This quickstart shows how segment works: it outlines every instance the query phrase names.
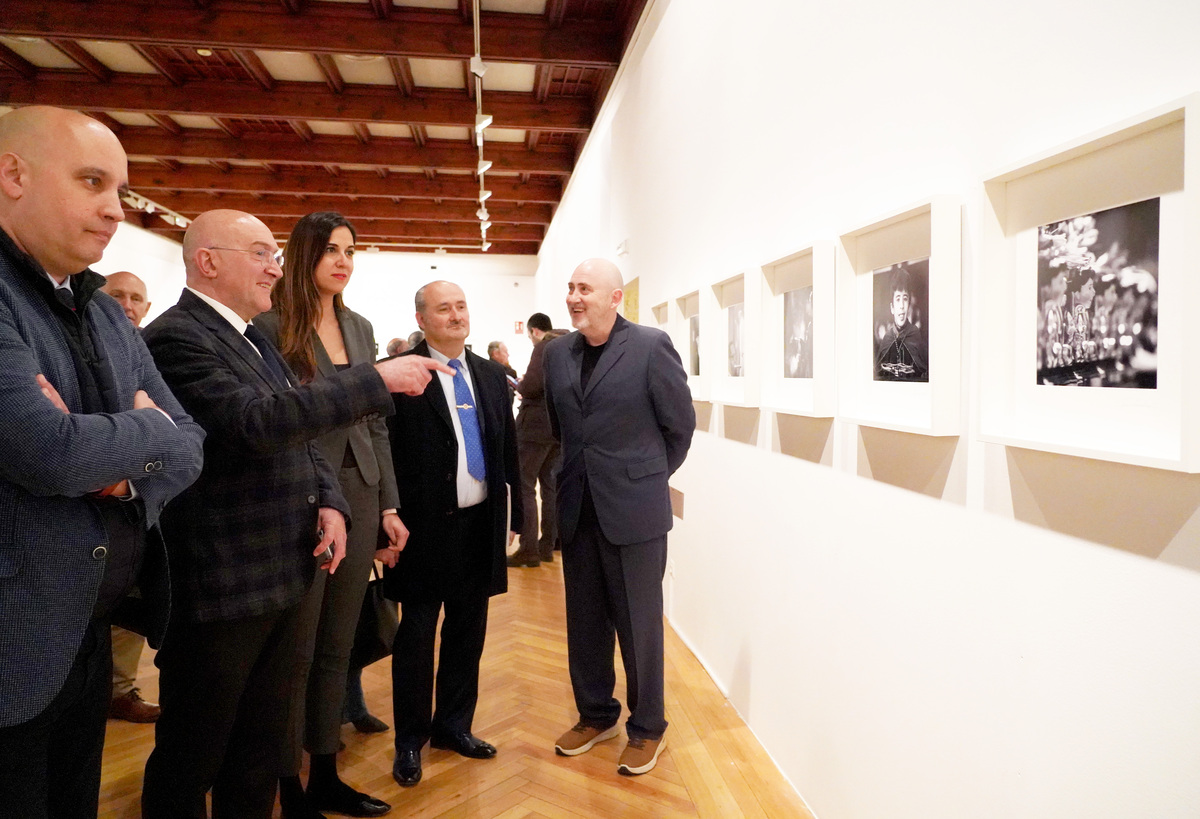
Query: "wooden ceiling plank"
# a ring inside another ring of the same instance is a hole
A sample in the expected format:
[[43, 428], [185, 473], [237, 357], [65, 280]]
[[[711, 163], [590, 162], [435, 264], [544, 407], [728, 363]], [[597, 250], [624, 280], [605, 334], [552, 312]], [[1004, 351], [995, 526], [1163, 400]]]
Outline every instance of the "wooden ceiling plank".
[[393, 8], [392, 0], [369, 0], [370, 7], [375, 15], [378, 19], [388, 19], [391, 15]]
[[[138, 44], [170, 44], [192, 47], [345, 53], [347, 42], [354, 43], [354, 53], [449, 59], [469, 59], [475, 53], [472, 23], [456, 11], [438, 14], [429, 10], [395, 9], [388, 20], [395, 25], [380, 26], [375, 18], [363, 15], [350, 3], [307, 3], [302, 14], [265, 7], [234, 6], [215, 14], [209, 9], [190, 8], [153, 0], [97, 0], [89, 4], [88, 14], [80, 14], [75, 0], [6, 0], [0, 33], [29, 36], [110, 41]], [[508, 62], [559, 63], [616, 67], [621, 53], [619, 26], [597, 21], [568, 21], [555, 29], [542, 17], [488, 12], [482, 16], [481, 49], [485, 59]], [[329, 30], [335, 26], [339, 36], [329, 37]]]
[[293, 130], [303, 141], [308, 142], [313, 141], [315, 135], [311, 127], [305, 120], [290, 120], [289, 124]]
[[414, 123], [409, 123], [408, 126], [412, 134], [412, 138], [418, 147], [424, 147], [427, 142], [427, 134], [424, 126]]
[[538, 65], [535, 70], [534, 92], [535, 98], [538, 102], [543, 102], [548, 98], [551, 81], [553, 73], [553, 66], [549, 65]]
[[0, 63], [3, 63], [26, 79], [31, 80], [35, 77], [38, 71], [37, 67], [0, 42]]
[[[247, 169], [236, 170], [190, 165], [173, 174], [153, 167], [135, 165], [130, 168], [130, 188], [142, 192], [154, 190], [236, 193], [261, 193], [323, 196], [342, 196], [460, 200], [478, 201], [479, 182], [467, 176], [441, 176], [431, 181], [417, 174], [392, 174], [385, 180], [372, 173], [346, 173], [337, 179], [318, 169], [302, 172], [283, 170], [276, 174]], [[488, 188], [493, 192], [489, 202], [514, 202], [556, 204], [561, 200], [563, 184], [559, 180], [543, 178], [524, 184], [512, 178], [494, 177], [488, 179]]]
[[412, 75], [410, 63], [408, 57], [389, 56], [387, 60], [397, 87], [403, 95], [410, 96], [414, 93], [415, 83]]
[[333, 56], [329, 54], [314, 54], [313, 57], [329, 88], [336, 94], [341, 94], [345, 88], [345, 82], [337, 66]]
[[463, 21], [473, 25], [473, 5], [472, 0], [459, 0], [459, 13]]
[[85, 70], [101, 83], [108, 83], [112, 78], [113, 72], [76, 42], [70, 39], [54, 37], [46, 39], [51, 45]]
[[547, 0], [545, 15], [548, 24], [553, 28], [561, 27], [564, 23], [568, 0]]
[[288, 14], [295, 15], [299, 15], [303, 10], [303, 0], [280, 0], [281, 6]]
[[[359, 247], [378, 246], [383, 250], [402, 252], [429, 252], [443, 247], [449, 254], [479, 254], [484, 252], [478, 241], [462, 240], [453, 240], [441, 241], [421, 239], [405, 240], [394, 237], [379, 237], [360, 233]], [[488, 255], [537, 255], [541, 242], [527, 241], [491, 241]], [[167, 225], [160, 219], [151, 219], [155, 224], [146, 228], [150, 232], [178, 242], [182, 241], [184, 229]], [[289, 230], [274, 231], [277, 241], [284, 242], [288, 238]]]
[[240, 138], [244, 130], [236, 124], [221, 117], [213, 117], [212, 119], [225, 134], [234, 139]]
[[245, 70], [252, 76], [261, 89], [265, 91], [271, 91], [275, 86], [274, 78], [255, 52], [247, 49], [235, 49], [231, 52]]
[[[272, 92], [236, 86], [229, 82], [191, 81], [185, 87], [173, 86], [151, 77], [118, 77], [107, 83], [64, 78], [64, 72], [39, 71], [34, 79], [0, 77], [0, 100], [17, 104], [45, 104], [68, 108], [147, 113], [186, 113], [213, 117], [291, 119], [309, 119], [318, 111], [322, 120], [349, 122], [411, 123], [473, 127], [476, 107], [461, 91], [438, 89], [423, 90], [407, 98], [380, 87], [350, 89], [341, 94], [317, 87], [315, 83], [280, 82]], [[488, 111], [494, 116], [493, 128], [534, 129], [562, 132], [588, 132], [592, 120], [591, 101], [583, 98], [553, 98], [539, 104], [532, 95], [510, 92], [489, 92]]]
[[174, 136], [180, 136], [183, 132], [183, 128], [177, 122], [167, 115], [155, 114], [151, 114], [149, 118], [165, 131]]
[[172, 84], [177, 86], [183, 84], [183, 79], [167, 60], [163, 59], [151, 45], [145, 44], [131, 44], [135, 51], [157, 71]]
[[[120, 139], [128, 154], [138, 156], [319, 165], [361, 164], [388, 167], [409, 167], [476, 170], [479, 155], [471, 143], [436, 140], [421, 147], [408, 139], [373, 137], [366, 145], [351, 137], [321, 137], [301, 146], [294, 138], [283, 135], [247, 135], [237, 138], [227, 138], [191, 132], [172, 137], [147, 128], [128, 128]], [[573, 168], [571, 152], [562, 148], [532, 152], [519, 145], [496, 143], [489, 145], [488, 157], [493, 163], [493, 170], [569, 176]]]
[[356, 137], [362, 145], [370, 144], [372, 137], [367, 124], [359, 122], [352, 125]]
[[[222, 194], [221, 206], [249, 211], [258, 216], [299, 217], [317, 210], [337, 210], [350, 219], [360, 219], [478, 223], [477, 203], [464, 200], [449, 200], [438, 205], [428, 200], [408, 199], [395, 201], [376, 197], [354, 200], [348, 197], [310, 196], [305, 199], [289, 196], [271, 196], [258, 200], [247, 194]], [[510, 202], [489, 203], [489, 219], [495, 224], [549, 225], [552, 213], [551, 206], [543, 204], [516, 205]], [[214, 207], [214, 198], [210, 193], [185, 192], [155, 195], [155, 201], [174, 212], [191, 217]]]

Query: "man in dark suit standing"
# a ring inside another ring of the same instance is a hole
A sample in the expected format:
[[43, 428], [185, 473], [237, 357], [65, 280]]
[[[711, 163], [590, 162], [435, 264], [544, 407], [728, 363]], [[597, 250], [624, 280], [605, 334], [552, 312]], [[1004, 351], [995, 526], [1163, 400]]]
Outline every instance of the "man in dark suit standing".
[[169, 393], [138, 334], [115, 301], [96, 292], [105, 280], [87, 267], [99, 260], [123, 217], [120, 197], [127, 184], [126, 156], [116, 137], [101, 123], [75, 112], [33, 105], [0, 117], [0, 428], [0, 616], [5, 624], [0, 639], [0, 815], [28, 819], [96, 817], [111, 673], [109, 622], [136, 579], [150, 614], [152, 643], [161, 640], [169, 605], [166, 585], [151, 585], [152, 568], [165, 568], [166, 556], [156, 525], [164, 505], [196, 478], [200, 470], [204, 434]]
[[614, 636], [619, 639], [626, 675], [631, 714], [626, 724], [628, 743], [617, 766], [620, 774], [635, 775], [651, 771], [664, 747], [665, 717], [663, 678], [662, 581], [667, 561], [667, 534], [673, 523], [667, 479], [685, 460], [695, 426], [695, 416], [685, 370], [666, 333], [628, 322], [616, 312], [623, 296], [620, 272], [610, 261], [594, 258], [578, 266], [568, 284], [567, 304], [576, 333], [550, 342], [545, 350], [544, 376], [550, 423], [563, 448], [558, 483], [558, 513], [564, 565], [570, 674], [580, 720], [555, 743], [559, 755], [578, 755], [617, 735], [621, 706], [615, 698]]
[[[552, 329], [552, 322], [546, 314], [538, 312], [531, 315], [527, 323], [527, 332], [534, 345], [528, 368], [517, 389], [521, 396], [516, 422], [521, 478], [521, 494], [524, 522], [518, 550], [507, 559], [509, 567], [535, 567], [553, 560], [556, 536], [555, 505], [555, 478], [558, 467], [560, 447], [551, 430], [546, 408], [543, 372], [545, 334]], [[536, 487], [540, 482], [542, 498], [540, 539]]]
[[182, 242], [188, 284], [178, 303], [147, 327], [145, 339], [166, 380], [206, 432], [205, 467], [194, 487], [177, 498], [164, 517], [164, 534], [171, 545], [172, 572], [178, 603], [172, 630], [159, 654], [161, 715], [156, 727], [156, 746], [147, 763], [142, 800], [145, 819], [206, 817], [205, 794], [211, 787], [214, 817], [267, 818], [272, 814], [293, 669], [299, 605], [318, 568], [333, 573], [344, 556], [348, 507], [331, 466], [321, 456], [312, 439], [336, 428], [391, 412], [391, 392], [421, 393], [437, 364], [419, 357], [356, 366], [300, 387], [275, 347], [248, 321], [271, 307], [271, 290], [281, 276], [278, 247], [269, 228], [250, 214], [221, 209], [201, 214], [190, 226]]
[[[438, 375], [421, 396], [395, 395], [395, 414], [389, 420], [389, 433], [400, 498], [399, 514], [410, 531], [408, 542], [385, 573], [386, 595], [402, 603], [402, 619], [395, 639], [392, 664], [396, 756], [392, 774], [400, 785], [413, 786], [421, 779], [421, 750], [426, 742], [471, 758], [486, 759], [495, 756], [497, 750], [471, 733], [478, 692], [479, 665], [485, 639], [489, 596], [507, 591], [506, 546], [521, 525], [516, 440], [505, 375], [499, 365], [464, 349], [471, 327], [465, 295], [456, 284], [437, 280], [416, 291], [416, 321], [426, 337], [410, 354], [427, 355], [453, 369], [453, 376]], [[436, 710], [432, 709], [434, 697], [434, 647], [439, 613], [445, 609], [436, 681]]]

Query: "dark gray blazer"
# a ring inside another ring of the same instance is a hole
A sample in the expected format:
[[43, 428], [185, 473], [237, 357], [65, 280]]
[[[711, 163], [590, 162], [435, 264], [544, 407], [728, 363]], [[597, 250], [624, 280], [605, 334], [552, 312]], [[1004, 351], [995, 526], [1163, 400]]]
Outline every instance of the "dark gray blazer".
[[[321, 436], [316, 442], [323, 456], [336, 469], [340, 467], [347, 444], [351, 447], [361, 476], [366, 485], [379, 487], [381, 509], [396, 508], [399, 504], [386, 423], [382, 417], [369, 420], [363, 419], [351, 426], [340, 428]], [[375, 361], [375, 342], [372, 324], [362, 316], [348, 309], [337, 310], [337, 316], [350, 364], [369, 364]], [[338, 372], [315, 330], [311, 334], [319, 377], [329, 377]], [[253, 322], [274, 343], [278, 344], [279, 332], [279, 316], [273, 311], [257, 316]]]
[[[438, 578], [449, 584], [468, 573], [467, 567], [447, 567], [441, 549], [447, 515], [457, 508], [457, 440], [440, 378], [435, 374], [421, 396], [394, 394], [395, 415], [388, 419], [390, 441], [400, 497], [399, 515], [411, 533], [394, 569], [385, 570], [385, 587], [389, 598], [402, 601], [427, 594], [442, 598], [455, 589], [434, 587]], [[499, 364], [467, 351], [466, 358], [479, 407], [486, 464], [490, 542], [479, 553], [479, 559], [487, 562], [489, 596], [507, 591], [506, 530], [521, 531], [522, 517], [515, 431], [504, 371]], [[429, 355], [428, 343], [424, 341], [406, 354]], [[511, 509], [503, 501], [511, 493]]]
[[[200, 471], [203, 433], [169, 392], [137, 332], [113, 299], [97, 293], [83, 312], [112, 376], [112, 387], [125, 411], [84, 415], [78, 381], [65, 335], [50, 307], [28, 279], [0, 253], [0, 619], [0, 728], [21, 723], [43, 711], [63, 685], [90, 619], [104, 569], [103, 555], [95, 551], [107, 542], [105, 529], [87, 494], [132, 476], [149, 527], [155, 526], [166, 503], [196, 478]], [[72, 414], [63, 414], [43, 396], [33, 378], [42, 372], [57, 389]], [[155, 409], [132, 409], [135, 391], [143, 389], [174, 422]], [[146, 560], [162, 562], [161, 539], [148, 536]]]
[[[207, 433], [204, 468], [197, 482], [172, 503], [163, 518], [163, 533], [170, 545], [175, 597], [183, 617], [200, 622], [236, 619], [279, 611], [296, 602], [306, 591], [314, 575], [318, 507], [333, 507], [350, 517], [334, 471], [312, 442], [315, 437], [368, 416], [391, 414], [391, 398], [373, 365], [360, 365], [304, 386], [276, 391], [262, 357], [222, 316], [187, 289], [178, 302], [145, 330], [146, 342], [167, 383]], [[283, 359], [273, 347], [268, 351], [285, 370]]]
[[578, 331], [547, 343], [544, 362], [545, 389], [551, 426], [562, 447], [562, 462], [558, 478], [557, 506], [562, 540], [568, 543], [574, 536], [586, 486], [590, 489], [601, 531], [609, 542], [620, 545], [639, 543], [665, 534], [673, 526], [667, 478], [684, 462], [695, 427], [695, 413], [685, 371], [668, 335], [660, 330], [633, 324], [618, 315], [608, 342], [590, 378], [586, 392], [581, 389], [581, 369], [585, 339]]

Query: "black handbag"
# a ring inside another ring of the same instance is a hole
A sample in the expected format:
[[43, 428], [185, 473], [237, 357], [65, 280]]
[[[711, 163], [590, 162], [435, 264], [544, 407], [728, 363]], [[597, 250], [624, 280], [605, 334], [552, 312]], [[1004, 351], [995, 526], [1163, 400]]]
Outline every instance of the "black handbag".
[[356, 630], [350, 658], [350, 667], [360, 669], [391, 655], [394, 640], [398, 629], [398, 604], [385, 597], [382, 577], [373, 563], [372, 568], [373, 577], [368, 584]]

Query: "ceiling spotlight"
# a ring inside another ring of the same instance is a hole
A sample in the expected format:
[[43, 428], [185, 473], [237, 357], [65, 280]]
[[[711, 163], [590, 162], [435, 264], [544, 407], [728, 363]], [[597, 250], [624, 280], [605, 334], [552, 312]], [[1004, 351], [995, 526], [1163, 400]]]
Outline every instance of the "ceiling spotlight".
[[492, 161], [484, 159], [478, 161], [477, 172], [479, 174], [483, 174], [487, 172], [493, 165]]
[[486, 240], [482, 242], [481, 249], [485, 252], [489, 250], [492, 244]]
[[475, 120], [475, 126], [476, 130], [480, 131], [492, 125], [494, 119], [493, 115], [481, 113], [477, 113]]
[[148, 201], [144, 203], [143, 209], [146, 213], [151, 214], [155, 213], [156, 207], [153, 202]]
[[373, 245], [366, 248], [367, 252], [376, 253], [380, 252], [380, 247]]
[[491, 197], [492, 193], [490, 190], [480, 189], [478, 200], [482, 203], [486, 202], [487, 199]]
[[447, 250], [443, 247], [438, 247], [434, 252], [437, 254], [446, 254]]
[[475, 133], [475, 140], [477, 147], [482, 148], [484, 143], [484, 130], [477, 130]]
[[213, 56], [213, 50], [209, 48], [196, 48], [196, 54], [202, 57], [209, 57]]
[[487, 70], [487, 66], [483, 61], [480, 55], [476, 54], [470, 59], [470, 70], [473, 75], [482, 79]]
[[487, 220], [489, 217], [489, 213], [485, 207], [481, 206], [476, 212], [476, 216], [481, 220]]

